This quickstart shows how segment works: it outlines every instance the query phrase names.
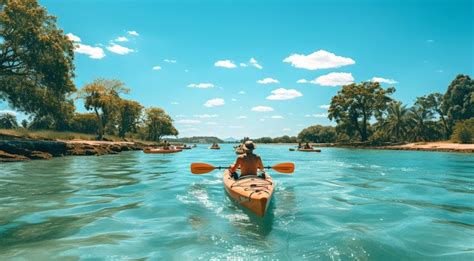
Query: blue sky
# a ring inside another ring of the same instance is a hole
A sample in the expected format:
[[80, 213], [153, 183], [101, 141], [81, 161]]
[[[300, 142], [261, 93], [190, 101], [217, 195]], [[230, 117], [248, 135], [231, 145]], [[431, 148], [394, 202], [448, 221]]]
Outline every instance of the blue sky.
[[[116, 1], [42, 0], [41, 4], [52, 14], [58, 17], [58, 24], [67, 33], [80, 38], [75, 60], [77, 76], [75, 80], [78, 88], [98, 77], [119, 79], [132, 89], [127, 98], [136, 100], [147, 106], [163, 107], [173, 118], [181, 136], [200, 135], [214, 135], [224, 137], [296, 135], [302, 128], [316, 124], [332, 124], [326, 117], [326, 105], [344, 82], [372, 80], [384, 81], [383, 86], [396, 86], [395, 98], [409, 104], [418, 96], [434, 92], [444, 92], [457, 73], [473, 75], [474, 46], [473, 1], [289, 1]], [[82, 104], [78, 103], [78, 110], [84, 111]], [[266, 85], [256, 82], [265, 79]], [[0, 109], [8, 109], [4, 103]]]

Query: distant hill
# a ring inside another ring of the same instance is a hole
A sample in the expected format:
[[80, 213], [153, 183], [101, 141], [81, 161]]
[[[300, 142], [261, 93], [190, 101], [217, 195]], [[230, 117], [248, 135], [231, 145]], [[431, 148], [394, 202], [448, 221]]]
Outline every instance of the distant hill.
[[229, 143], [236, 143], [240, 142], [240, 140], [235, 138], [230, 137], [228, 138], [223, 139], [224, 142]]
[[175, 139], [167, 139], [171, 142], [191, 143], [224, 143], [224, 141], [216, 137], [210, 136], [195, 136], [191, 137], [186, 137]]

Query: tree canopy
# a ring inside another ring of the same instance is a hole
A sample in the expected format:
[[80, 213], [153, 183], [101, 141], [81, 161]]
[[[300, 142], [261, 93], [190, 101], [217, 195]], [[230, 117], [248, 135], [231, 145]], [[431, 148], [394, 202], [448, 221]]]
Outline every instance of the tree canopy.
[[74, 110], [73, 103], [68, 96], [76, 90], [75, 86], [72, 80], [74, 76], [74, 48], [73, 44], [56, 24], [56, 18], [48, 14], [45, 8], [41, 7], [36, 0], [23, 0], [19, 1], [3, 0], [0, 3], [0, 99], [5, 100], [15, 109], [38, 117], [51, 116], [55, 128], [62, 129], [66, 127], [68, 118]]
[[146, 130], [147, 138], [149, 140], [156, 141], [160, 141], [163, 136], [177, 136], [179, 133], [173, 125], [173, 120], [163, 109], [159, 108], [153, 107], [146, 109], [145, 115], [144, 126]]

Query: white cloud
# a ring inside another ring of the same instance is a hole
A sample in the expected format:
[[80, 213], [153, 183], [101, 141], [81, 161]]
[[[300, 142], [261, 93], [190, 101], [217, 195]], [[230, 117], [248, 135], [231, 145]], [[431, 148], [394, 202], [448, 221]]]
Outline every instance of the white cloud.
[[114, 40], [117, 42], [128, 42], [129, 40], [129, 39], [123, 36], [121, 36], [117, 38]]
[[262, 118], [258, 120], [260, 120], [262, 122], [266, 120]]
[[326, 118], [328, 117], [328, 113], [322, 113], [318, 114], [306, 114], [305, 117], [309, 117], [322, 118]]
[[322, 86], [338, 86], [350, 84], [354, 82], [354, 79], [351, 73], [335, 72], [320, 76], [314, 80], [311, 81], [311, 83], [316, 84], [318, 84]]
[[169, 63], [175, 63], [178, 61], [170, 59], [169, 59], [165, 59], [162, 61]]
[[257, 107], [253, 107], [251, 110], [251, 111], [258, 112], [270, 112], [275, 110], [271, 107], [267, 106], [255, 106]]
[[289, 128], [283, 128], [282, 131], [291, 131], [291, 129]]
[[214, 66], [219, 67], [227, 68], [230, 69], [238, 67], [231, 61], [229, 60], [220, 60], [216, 62], [215, 61]]
[[204, 89], [211, 88], [215, 87], [215, 85], [211, 83], [202, 83], [194, 84], [196, 83], [192, 83], [187, 86], [188, 87], [193, 88], [197, 88]]
[[270, 117], [273, 119], [283, 119], [284, 117], [280, 115], [274, 115]]
[[322, 109], [326, 109], [326, 110], [330, 108], [330, 105], [321, 105], [320, 108]]
[[355, 64], [355, 62], [353, 59], [340, 56], [334, 54], [324, 50], [319, 50], [308, 55], [300, 54], [293, 54], [285, 58], [282, 62], [290, 63], [293, 67], [306, 69], [309, 70], [325, 69], [334, 68], [338, 68], [343, 66]]
[[205, 102], [204, 105], [206, 107], [210, 107], [221, 106], [225, 104], [225, 103], [224, 99], [218, 98], [214, 98], [216, 99], [212, 99]]
[[134, 52], [134, 50], [117, 44], [113, 43], [105, 48], [111, 52], [121, 55], [125, 55], [130, 53], [133, 52]]
[[138, 32], [134, 31], [129, 31], [127, 32], [129, 35], [138, 36], [139, 36]]
[[184, 119], [176, 121], [177, 123], [186, 125], [195, 124], [201, 123], [202, 122], [198, 120], [188, 119]]
[[247, 93], [244, 91], [239, 91], [238, 95], [239, 94], [241, 94], [242, 95]]
[[278, 83], [280, 82], [276, 79], [274, 79], [272, 78], [268, 77], [261, 80], [258, 80], [257, 83], [262, 84], [269, 84], [274, 83]]
[[180, 114], [179, 114], [174, 117], [178, 118], [182, 118], [186, 117], [186, 115]]
[[237, 119], [247, 119], [247, 116], [243, 116], [245, 115], [237, 117]]
[[160, 70], [163, 68], [160, 66], [155, 66], [151, 69], [154, 70]]
[[217, 125], [217, 122], [206, 122], [207, 125]]
[[370, 80], [373, 82], [376, 82], [390, 84], [394, 84], [399, 83], [393, 79], [388, 79], [380, 77], [374, 77]]
[[272, 100], [285, 100], [292, 99], [303, 96], [300, 92], [294, 89], [288, 89], [281, 88], [271, 91], [272, 94], [265, 99]]
[[85, 54], [89, 56], [89, 58], [94, 59], [101, 59], [105, 57], [106, 56], [104, 50], [100, 47], [95, 47], [79, 43], [75, 45], [75, 49], [74, 51], [81, 54]]
[[248, 67], [248, 65], [244, 63], [240, 63], [239, 66], [242, 67]]
[[209, 114], [203, 114], [199, 115], [194, 115], [195, 117], [200, 118], [215, 118], [219, 116], [216, 114], [211, 115]]
[[232, 98], [231, 101], [236, 102], [237, 100], [238, 99]]
[[175, 101], [172, 101], [171, 104], [174, 105], [179, 105], [179, 103]]
[[304, 84], [305, 83], [309, 83], [309, 81], [305, 79], [299, 79], [301, 80], [297, 80], [296, 83]]
[[70, 41], [77, 42], [81, 42], [81, 41], [80, 37], [77, 36], [71, 33], [70, 33], [66, 34], [66, 35]]
[[260, 69], [264, 68], [259, 64], [255, 58], [251, 58], [249, 61], [250, 65], [255, 67], [259, 69]]

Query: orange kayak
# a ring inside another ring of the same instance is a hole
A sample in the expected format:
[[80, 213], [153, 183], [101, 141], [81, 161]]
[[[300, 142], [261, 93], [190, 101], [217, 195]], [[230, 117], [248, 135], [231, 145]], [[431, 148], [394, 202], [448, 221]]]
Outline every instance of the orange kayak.
[[146, 148], [142, 151], [145, 153], [150, 154], [165, 154], [181, 152], [183, 150], [181, 149], [166, 149], [168, 150], [162, 149], [152, 149]]
[[265, 178], [252, 175], [242, 177], [236, 181], [231, 175], [229, 170], [225, 170], [223, 176], [224, 186], [229, 196], [242, 206], [250, 210], [258, 216], [263, 217], [267, 208], [268, 208], [274, 189], [274, 184], [269, 174], [265, 174]]

